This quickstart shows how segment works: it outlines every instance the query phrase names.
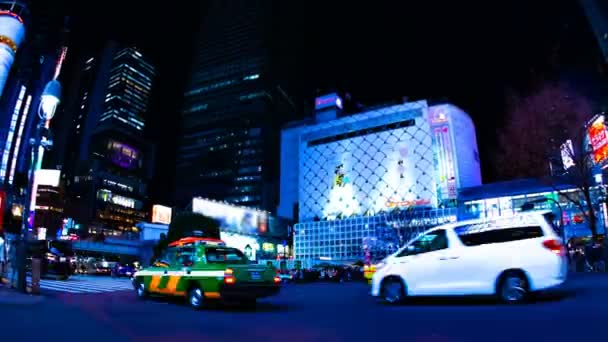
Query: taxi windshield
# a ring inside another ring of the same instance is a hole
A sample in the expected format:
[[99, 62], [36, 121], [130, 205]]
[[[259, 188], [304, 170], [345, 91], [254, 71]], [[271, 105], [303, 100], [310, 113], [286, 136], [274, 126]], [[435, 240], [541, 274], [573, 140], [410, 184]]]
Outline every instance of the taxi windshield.
[[239, 250], [235, 248], [217, 248], [214, 247], [206, 249], [206, 257], [208, 263], [223, 263], [244, 264], [248, 263], [246, 256]]

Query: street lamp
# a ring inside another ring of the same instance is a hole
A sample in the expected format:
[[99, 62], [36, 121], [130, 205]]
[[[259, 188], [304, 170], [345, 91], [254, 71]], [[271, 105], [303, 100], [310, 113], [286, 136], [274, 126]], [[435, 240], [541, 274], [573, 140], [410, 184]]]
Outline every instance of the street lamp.
[[47, 83], [41, 96], [38, 111], [39, 120], [34, 138], [30, 139], [32, 158], [32, 162], [28, 174], [28, 186], [25, 193], [25, 198], [19, 247], [18, 251], [19, 267], [17, 286], [19, 290], [26, 292], [26, 270], [27, 238], [30, 226], [34, 225], [35, 200], [37, 192], [36, 173], [41, 165], [44, 150], [51, 150], [53, 143], [49, 131], [50, 120], [54, 117], [57, 108], [60, 102], [61, 92], [61, 85], [57, 80], [53, 79]]

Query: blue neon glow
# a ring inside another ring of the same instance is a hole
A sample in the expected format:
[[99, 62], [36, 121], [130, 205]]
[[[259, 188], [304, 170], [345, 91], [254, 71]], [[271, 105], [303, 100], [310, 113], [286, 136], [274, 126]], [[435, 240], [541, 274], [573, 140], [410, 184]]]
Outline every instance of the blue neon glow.
[[25, 104], [18, 132], [14, 150], [13, 153], [9, 175], [9, 184], [12, 184], [14, 180], [14, 176], [18, 157], [20, 146], [25, 125], [29, 116], [29, 110], [31, 103], [32, 98], [31, 95], [28, 95]]
[[2, 159], [0, 166], [0, 178], [3, 183], [6, 177], [8, 162], [10, 154], [11, 149], [13, 144], [13, 139], [19, 116], [20, 111], [23, 103], [23, 99], [25, 94], [26, 88], [25, 86], [22, 86], [12, 115], [6, 142]]

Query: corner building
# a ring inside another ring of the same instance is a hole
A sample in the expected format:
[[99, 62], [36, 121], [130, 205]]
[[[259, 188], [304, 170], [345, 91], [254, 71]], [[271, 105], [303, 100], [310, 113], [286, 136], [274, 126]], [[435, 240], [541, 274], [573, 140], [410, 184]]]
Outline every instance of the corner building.
[[281, 202], [278, 214], [285, 216], [297, 212], [299, 223], [295, 226], [294, 247], [296, 259], [305, 261], [326, 260], [362, 260], [366, 248], [374, 250], [378, 257], [395, 249], [408, 240], [411, 235], [432, 225], [455, 220], [458, 189], [481, 184], [480, 166], [474, 124], [465, 112], [451, 104], [429, 106], [425, 100], [383, 107], [350, 116], [338, 118], [340, 99], [335, 95], [335, 105], [317, 109], [316, 122], [305, 123], [286, 128], [283, 132], [282, 154]]

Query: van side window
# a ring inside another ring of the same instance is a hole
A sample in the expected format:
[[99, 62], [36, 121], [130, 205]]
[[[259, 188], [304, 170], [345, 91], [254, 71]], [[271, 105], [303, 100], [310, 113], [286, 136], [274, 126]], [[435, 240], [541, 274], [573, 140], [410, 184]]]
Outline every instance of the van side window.
[[486, 244], [501, 243], [542, 237], [544, 235], [541, 227], [537, 226], [517, 227], [494, 228], [483, 230], [471, 230], [469, 226], [464, 226], [453, 229], [465, 246], [477, 246]]
[[448, 248], [448, 241], [447, 236], [445, 230], [440, 229], [426, 234], [420, 237], [416, 240], [410, 244], [397, 255], [397, 257], [400, 257], [425, 253], [431, 252]]

